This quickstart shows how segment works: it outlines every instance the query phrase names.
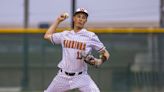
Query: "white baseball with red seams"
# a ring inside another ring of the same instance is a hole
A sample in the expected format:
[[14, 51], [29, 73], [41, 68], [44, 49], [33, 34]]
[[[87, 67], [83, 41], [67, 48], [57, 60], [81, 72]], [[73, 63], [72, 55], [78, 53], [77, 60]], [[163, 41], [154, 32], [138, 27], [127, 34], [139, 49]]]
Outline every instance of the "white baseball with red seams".
[[[60, 69], [57, 75], [53, 80], [45, 92], [65, 92], [65, 91], [77, 88], [82, 92], [100, 92], [98, 87], [97, 86], [87, 73], [87, 64], [80, 58], [79, 54], [81, 51], [85, 51], [87, 53], [91, 52], [93, 49], [99, 51], [103, 50], [105, 48], [103, 44], [99, 39], [95, 33], [87, 31], [86, 29], [82, 29], [78, 32], [74, 32], [74, 30], [70, 31], [65, 31], [58, 33], [54, 33], [51, 37], [51, 42], [54, 44], [61, 44], [62, 46], [62, 59], [58, 65], [59, 68], [63, 70], [61, 71]], [[76, 74], [73, 76], [66, 75], [65, 72], [74, 73]], [[79, 71], [83, 73], [78, 75]]]

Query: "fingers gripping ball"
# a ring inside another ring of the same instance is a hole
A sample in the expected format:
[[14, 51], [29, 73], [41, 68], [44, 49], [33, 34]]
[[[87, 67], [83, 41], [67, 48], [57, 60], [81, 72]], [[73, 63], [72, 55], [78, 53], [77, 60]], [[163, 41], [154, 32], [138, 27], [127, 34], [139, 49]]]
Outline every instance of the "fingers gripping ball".
[[62, 14], [64, 15], [63, 16], [66, 18], [70, 17], [68, 16], [70, 15], [66, 12]]

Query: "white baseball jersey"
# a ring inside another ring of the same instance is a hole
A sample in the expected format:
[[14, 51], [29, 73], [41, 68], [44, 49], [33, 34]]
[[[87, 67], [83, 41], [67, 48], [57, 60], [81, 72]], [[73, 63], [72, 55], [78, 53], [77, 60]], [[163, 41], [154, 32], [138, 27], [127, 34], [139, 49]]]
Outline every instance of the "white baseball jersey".
[[[104, 47], [103, 43], [100, 41], [95, 33], [87, 31], [86, 29], [83, 29], [78, 32], [77, 33], [72, 30], [73, 31], [65, 31], [58, 33], [54, 33], [51, 37], [51, 39], [52, 43], [57, 44], [61, 44], [62, 46], [62, 59], [60, 63], [58, 65], [59, 68], [61, 68], [58, 73], [54, 78], [50, 85], [49, 86], [44, 92], [66, 92], [66, 91], [78, 88], [81, 92], [100, 92], [99, 88], [97, 86], [94, 82], [90, 77], [87, 72], [87, 64], [79, 57], [79, 53], [82, 51], [84, 51], [87, 53], [91, 52], [93, 48], [94, 49], [98, 51], [100, 51], [105, 48]], [[75, 73], [75, 75], [71, 76], [67, 75], [66, 72], [73, 73]], [[81, 72], [81, 74], [78, 73]]]
[[65, 31], [57, 33], [54, 33], [51, 37], [51, 42], [54, 44], [61, 44], [62, 46], [62, 59], [60, 63], [59, 62], [58, 67], [62, 69], [67, 70], [67, 72], [74, 72], [87, 71], [87, 65], [81, 58], [80, 60], [79, 53], [81, 51], [85, 51], [87, 53], [91, 52], [93, 48], [94, 50], [100, 51], [105, 48], [103, 44], [99, 39], [95, 33], [87, 31], [86, 29], [83, 29], [78, 32], [74, 32], [74, 30], [70, 31]]

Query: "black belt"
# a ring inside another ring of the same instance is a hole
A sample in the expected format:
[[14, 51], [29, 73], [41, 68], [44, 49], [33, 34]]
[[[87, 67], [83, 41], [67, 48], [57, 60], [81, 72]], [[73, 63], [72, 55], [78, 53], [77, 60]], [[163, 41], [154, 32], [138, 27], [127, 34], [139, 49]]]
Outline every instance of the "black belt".
[[[65, 72], [61, 69], [60, 70], [60, 71], [66, 73], [65, 74], [69, 76], [73, 76], [77, 73], [70, 73], [65, 71]], [[78, 75], [82, 74], [82, 72], [78, 72]]]

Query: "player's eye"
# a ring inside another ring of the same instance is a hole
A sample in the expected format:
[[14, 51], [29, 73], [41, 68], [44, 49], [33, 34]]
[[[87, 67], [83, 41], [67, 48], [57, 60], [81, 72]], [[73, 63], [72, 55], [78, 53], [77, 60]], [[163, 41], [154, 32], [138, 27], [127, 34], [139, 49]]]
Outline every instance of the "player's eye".
[[85, 14], [83, 17], [82, 15], [82, 19], [86, 19], [86, 18]]
[[78, 18], [81, 18], [80, 14], [79, 16], [78, 14]]

